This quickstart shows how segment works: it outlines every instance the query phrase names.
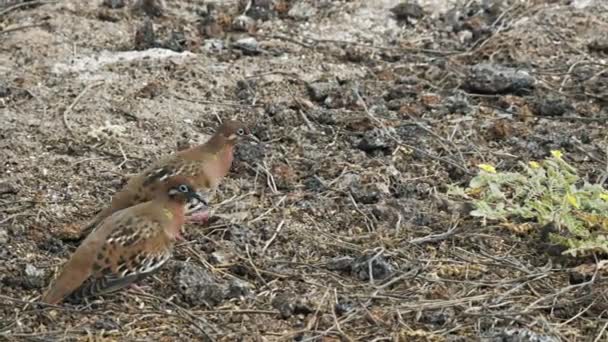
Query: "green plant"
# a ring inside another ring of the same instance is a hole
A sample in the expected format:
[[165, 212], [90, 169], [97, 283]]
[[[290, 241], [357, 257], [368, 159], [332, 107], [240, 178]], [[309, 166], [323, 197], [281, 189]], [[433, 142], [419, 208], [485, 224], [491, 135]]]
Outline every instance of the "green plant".
[[558, 229], [559, 233], [551, 234], [552, 241], [567, 247], [564, 253], [575, 256], [588, 255], [595, 252], [608, 253], [608, 191], [598, 184], [590, 184], [579, 177], [576, 169], [564, 161], [561, 151], [552, 151], [551, 156], [540, 162], [519, 163], [521, 170], [517, 172], [497, 172], [493, 166], [485, 164], [479, 165], [480, 173], [471, 180], [468, 188], [451, 187], [448, 194], [469, 200], [474, 204], [475, 208], [469, 215], [482, 218], [485, 224], [488, 220], [499, 221], [512, 226], [514, 218], [536, 222], [542, 225], [552, 222]]

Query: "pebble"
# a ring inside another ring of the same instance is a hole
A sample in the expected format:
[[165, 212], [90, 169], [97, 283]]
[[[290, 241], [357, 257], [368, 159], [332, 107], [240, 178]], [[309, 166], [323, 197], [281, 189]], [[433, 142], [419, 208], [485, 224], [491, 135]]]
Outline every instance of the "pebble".
[[288, 16], [297, 20], [307, 20], [316, 14], [316, 9], [312, 5], [305, 1], [296, 2], [288, 12]]

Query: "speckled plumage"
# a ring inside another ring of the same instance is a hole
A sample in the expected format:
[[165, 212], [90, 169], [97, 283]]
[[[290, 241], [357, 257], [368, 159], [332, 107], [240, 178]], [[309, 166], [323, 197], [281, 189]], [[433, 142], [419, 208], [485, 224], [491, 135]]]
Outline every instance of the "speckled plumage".
[[[238, 121], [226, 121], [219, 127], [211, 138], [206, 143], [167, 156], [157, 161], [130, 179], [123, 189], [114, 195], [110, 206], [101, 211], [87, 224], [83, 228], [81, 232], [81, 238], [85, 237], [105, 218], [117, 211], [151, 199], [156, 191], [168, 178], [178, 175], [186, 176], [200, 192], [202, 197], [208, 200], [221, 181], [229, 171], [232, 163], [234, 147], [239, 137], [249, 133], [245, 125]], [[186, 210], [186, 215], [189, 216], [191, 210], [189, 205]]]
[[185, 220], [185, 207], [188, 202], [197, 203], [200, 210], [205, 205], [195, 189], [185, 177], [178, 176], [167, 179], [161, 194], [155, 199], [116, 212], [104, 220], [78, 247], [42, 298], [43, 302], [55, 304], [67, 297], [78, 299], [112, 292], [135, 282], [156, 271], [171, 257], [175, 241], [180, 239], [180, 232]]

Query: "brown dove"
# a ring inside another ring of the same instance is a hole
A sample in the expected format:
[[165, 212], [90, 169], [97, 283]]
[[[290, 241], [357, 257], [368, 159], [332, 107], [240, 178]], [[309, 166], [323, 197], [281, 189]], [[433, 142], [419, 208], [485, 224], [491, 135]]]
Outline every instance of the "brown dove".
[[192, 211], [206, 210], [206, 204], [194, 187], [184, 176], [176, 176], [166, 180], [154, 199], [116, 212], [102, 221], [98, 227], [81, 243], [42, 297], [43, 303], [56, 304], [67, 298], [80, 299], [109, 293], [131, 285], [156, 271], [171, 257], [175, 241], [181, 239], [181, 230], [185, 221], [185, 205], [190, 205]]
[[[118, 210], [123, 209], [142, 202], [150, 200], [153, 193], [171, 176], [182, 175], [188, 178], [200, 193], [206, 193], [204, 197], [209, 198], [229, 171], [233, 160], [234, 147], [241, 138], [246, 137], [252, 138], [246, 126], [241, 122], [232, 120], [222, 123], [211, 138], [205, 143], [167, 156], [157, 161], [140, 173], [132, 177], [122, 189], [113, 196], [111, 204], [96, 215], [81, 231], [81, 238], [87, 236], [98, 224], [102, 220]], [[208, 211], [199, 211], [194, 215], [190, 215], [191, 208], [187, 207], [186, 212], [187, 220], [201, 222], [208, 218]]]

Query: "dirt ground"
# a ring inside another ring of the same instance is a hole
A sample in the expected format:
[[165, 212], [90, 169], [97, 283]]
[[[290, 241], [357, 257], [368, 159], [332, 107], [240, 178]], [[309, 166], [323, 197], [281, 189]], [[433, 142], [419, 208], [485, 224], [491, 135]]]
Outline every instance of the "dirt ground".
[[[608, 183], [608, 6], [602, 1], [426, 1], [392, 10], [400, 2], [393, 0], [364, 1], [296, 0], [219, 1], [215, 6], [199, 1], [167, 1], [164, 7], [153, 1], [9, 1], [0, 10], [0, 340], [245, 341], [608, 341], [608, 296], [605, 277], [600, 271], [580, 280], [575, 271], [596, 262], [551, 256], [537, 230], [517, 233], [502, 224], [487, 224], [467, 216], [461, 204], [446, 197], [447, 184], [466, 185], [482, 162], [507, 171], [521, 161], [539, 160], [558, 148], [588, 181]], [[174, 259], [155, 276], [142, 282], [144, 294], [130, 289], [85, 303], [44, 306], [35, 303], [55, 272], [75, 249], [74, 234], [85, 221], [102, 208], [131, 175], [160, 156], [205, 140], [220, 121], [231, 118], [245, 120], [262, 143], [239, 144], [233, 168], [213, 202], [214, 219], [206, 226], [187, 226], [186, 242], [177, 245]]]

